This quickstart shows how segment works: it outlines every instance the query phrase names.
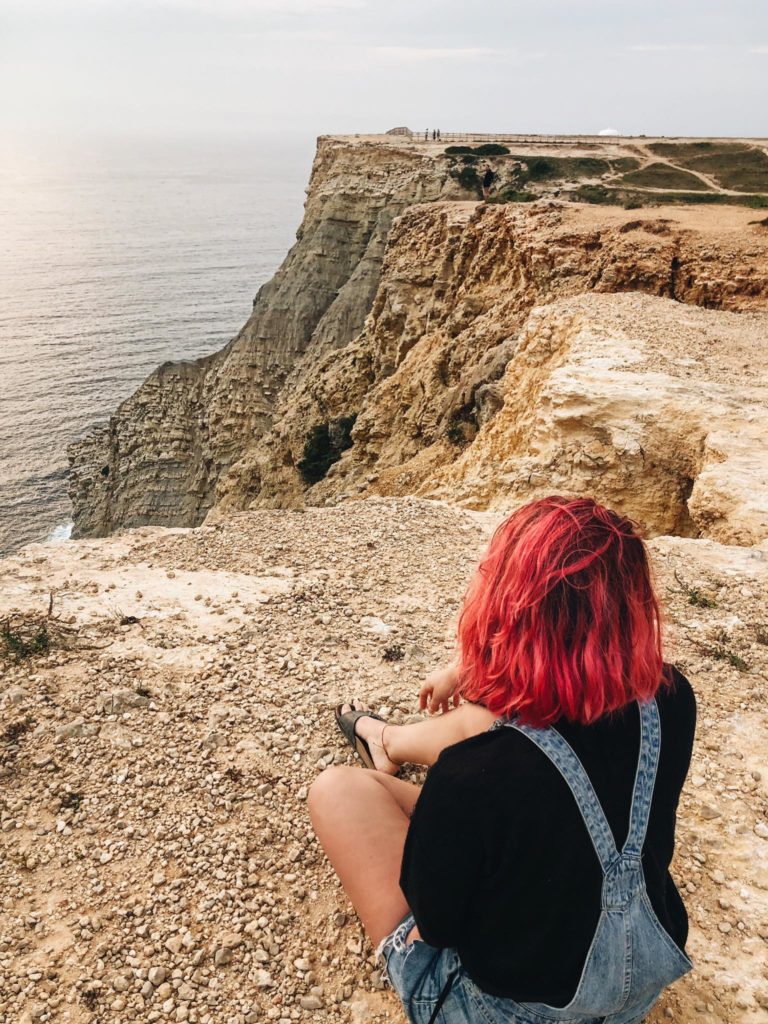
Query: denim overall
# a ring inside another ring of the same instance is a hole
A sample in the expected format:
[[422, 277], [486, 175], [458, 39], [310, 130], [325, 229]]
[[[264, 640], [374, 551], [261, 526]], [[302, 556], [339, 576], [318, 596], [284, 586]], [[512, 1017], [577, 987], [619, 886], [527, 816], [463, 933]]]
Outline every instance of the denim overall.
[[649, 1011], [665, 987], [691, 969], [692, 964], [664, 930], [652, 908], [645, 887], [641, 856], [649, 817], [660, 750], [660, 720], [655, 699], [640, 705], [640, 751], [634, 786], [627, 839], [621, 852], [617, 850], [611, 829], [584, 768], [567, 742], [553, 728], [537, 729], [499, 718], [492, 728], [511, 727], [525, 734], [552, 762], [572, 789], [603, 871], [601, 914], [575, 995], [564, 1009], [540, 1003], [520, 1003], [486, 994], [465, 974], [455, 950], [434, 948], [419, 940], [406, 945], [405, 940], [415, 921], [410, 914], [382, 944], [389, 975], [413, 1024], [612, 1024], [638, 1024]]

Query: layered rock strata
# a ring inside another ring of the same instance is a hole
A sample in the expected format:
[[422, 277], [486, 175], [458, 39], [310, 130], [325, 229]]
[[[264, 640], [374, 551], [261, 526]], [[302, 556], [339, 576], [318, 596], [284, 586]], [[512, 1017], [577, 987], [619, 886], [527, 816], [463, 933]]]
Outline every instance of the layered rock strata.
[[[581, 472], [557, 469], [572, 462], [575, 440], [555, 433], [546, 446], [531, 437], [528, 423], [538, 395], [550, 396], [546, 375], [558, 369], [593, 311], [607, 331], [602, 359], [611, 355], [611, 300], [569, 311], [562, 301], [589, 293], [641, 292], [658, 298], [653, 310], [659, 334], [628, 337], [626, 306], [616, 299], [622, 347], [663, 354], [666, 334], [687, 320], [686, 305], [708, 310], [688, 329], [687, 342], [702, 395], [708, 394], [720, 350], [740, 352], [755, 372], [765, 368], [765, 355], [753, 336], [761, 325], [746, 315], [765, 308], [768, 297], [768, 232], [752, 211], [729, 207], [625, 210], [542, 200], [531, 204], [486, 205], [466, 200], [446, 156], [412, 147], [326, 139], [319, 144], [299, 239], [274, 279], [260, 291], [246, 327], [221, 353], [193, 363], [169, 363], [158, 369], [101, 429], [73, 447], [71, 485], [77, 534], [105, 534], [118, 527], [149, 524], [194, 525], [210, 511], [320, 504], [359, 494], [437, 494], [478, 507], [506, 507], [542, 487], [587, 488], [638, 516], [651, 532], [705, 533], [741, 543], [765, 536], [762, 504], [746, 518], [701, 504], [725, 437], [670, 417], [668, 391], [629, 377], [629, 362], [616, 370], [615, 389], [628, 388], [625, 401], [609, 403], [590, 367], [580, 363], [583, 415], [597, 436], [609, 438], [594, 465], [591, 441], [577, 451]], [[349, 449], [318, 483], [300, 470], [313, 429], [341, 420], [354, 423]], [[621, 446], [625, 434], [641, 447], [653, 431], [638, 432], [637, 416], [664, 422], [662, 449], [688, 454], [649, 465]], [[525, 325], [534, 308], [555, 302], [552, 323], [541, 328], [563, 338], [562, 347], [544, 359], [541, 337], [533, 346], [534, 322]], [[711, 391], [712, 422], [730, 423], [728, 407]], [[758, 434], [764, 399], [755, 393], [755, 427], [744, 427], [744, 437]], [[734, 360], [726, 388], [739, 388], [740, 369]], [[632, 390], [647, 386], [642, 415]], [[548, 451], [539, 463], [523, 440]], [[538, 372], [525, 370], [531, 359], [544, 360]], [[751, 459], [759, 464], [762, 449], [756, 440]], [[605, 415], [630, 417], [602, 424]], [[753, 333], [742, 345], [739, 328]], [[610, 467], [622, 464], [621, 481]]]
[[[506, 508], [544, 490], [587, 491], [634, 515], [653, 533], [707, 534], [736, 543], [752, 543], [768, 534], [762, 437], [766, 414], [764, 333], [768, 280], [766, 241], [742, 211], [627, 212], [556, 204], [498, 207], [445, 203], [407, 210], [391, 233], [380, 285], [362, 334], [342, 351], [325, 357], [308, 350], [281, 396], [273, 429], [248, 451], [220, 483], [220, 508], [240, 507], [248, 494], [260, 505], [318, 504], [344, 496], [374, 493], [435, 495], [478, 508]], [[296, 468], [311, 423], [356, 414], [352, 446], [322, 481], [307, 490]], [[738, 499], [724, 480], [737, 469], [732, 457], [739, 447]], [[730, 453], [727, 471], [714, 468], [724, 460], [723, 447]]]
[[188, 525], [200, 522], [216, 499], [216, 483], [249, 444], [271, 426], [276, 398], [292, 368], [310, 343], [322, 352], [343, 348], [359, 333], [376, 293], [387, 237], [394, 218], [410, 204], [470, 195], [451, 174], [452, 164], [441, 152], [422, 152], [413, 148], [322, 138], [318, 143], [303, 220], [294, 245], [276, 275], [258, 292], [251, 317], [237, 336], [220, 352], [200, 360], [164, 363], [104, 424], [70, 449], [70, 492], [74, 507], [75, 535], [102, 535], [121, 525], [163, 524]]

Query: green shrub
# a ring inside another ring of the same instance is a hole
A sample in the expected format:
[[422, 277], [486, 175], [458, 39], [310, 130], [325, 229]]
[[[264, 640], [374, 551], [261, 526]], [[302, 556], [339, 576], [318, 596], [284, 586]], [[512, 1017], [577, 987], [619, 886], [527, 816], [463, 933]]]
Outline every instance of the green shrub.
[[539, 196], [535, 193], [527, 191], [519, 191], [512, 189], [506, 189], [491, 198], [487, 202], [494, 204], [519, 203], [526, 203], [535, 201]]
[[355, 414], [316, 425], [311, 429], [306, 439], [302, 458], [297, 467], [305, 483], [311, 486], [323, 479], [332, 465], [340, 459], [342, 452], [352, 446], [351, 432], [356, 419]]
[[509, 148], [503, 145], [492, 143], [487, 143], [474, 148], [474, 152], [480, 156], [497, 156], [508, 155], [510, 152]]
[[553, 176], [557, 173], [557, 167], [545, 158], [535, 158], [527, 162], [529, 177], [536, 180]]
[[467, 190], [474, 191], [478, 191], [480, 184], [476, 168], [471, 165], [466, 165], [459, 170], [456, 174], [456, 178], [461, 186]]
[[474, 409], [471, 405], [466, 405], [453, 412], [446, 426], [445, 435], [449, 442], [456, 446], [463, 446], [471, 443], [477, 431], [478, 426]]
[[49, 652], [51, 645], [51, 639], [47, 624], [43, 623], [27, 635], [22, 632], [11, 627], [10, 622], [5, 622], [0, 629], [0, 638], [7, 654], [19, 661], [30, 657]]
[[469, 154], [473, 153], [473, 149], [471, 146], [463, 145], [456, 146], [448, 146], [444, 151], [445, 155], [452, 155]]

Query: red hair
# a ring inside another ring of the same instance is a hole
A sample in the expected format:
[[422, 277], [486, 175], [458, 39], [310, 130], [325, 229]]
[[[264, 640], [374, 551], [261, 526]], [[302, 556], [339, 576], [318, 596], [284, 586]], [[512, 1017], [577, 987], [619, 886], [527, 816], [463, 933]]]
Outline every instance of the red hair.
[[535, 501], [519, 509], [497, 528], [465, 600], [458, 631], [461, 652], [460, 693], [469, 701], [482, 704], [497, 715], [511, 716], [532, 726], [545, 726], [561, 718], [587, 725], [633, 701], [651, 699], [666, 676], [661, 647], [660, 611], [653, 588], [646, 549], [634, 523], [587, 498], [571, 499], [555, 496]]

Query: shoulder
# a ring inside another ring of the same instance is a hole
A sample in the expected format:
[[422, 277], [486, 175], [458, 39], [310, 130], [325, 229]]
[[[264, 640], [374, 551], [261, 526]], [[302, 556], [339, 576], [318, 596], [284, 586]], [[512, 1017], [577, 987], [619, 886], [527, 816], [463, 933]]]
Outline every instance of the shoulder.
[[514, 778], [516, 788], [537, 777], [542, 770], [548, 775], [548, 762], [535, 745], [516, 729], [500, 726], [469, 738], [444, 749], [428, 773], [427, 782], [432, 790], [450, 789], [454, 794], [461, 794], [469, 799], [484, 801], [489, 793], [498, 792], [495, 782], [501, 778], [507, 781]]
[[676, 723], [679, 727], [688, 726], [692, 731], [695, 726], [697, 709], [695, 694], [689, 681], [676, 666], [671, 665], [669, 682], [664, 682], [657, 692], [656, 699], [662, 722]]
[[669, 682], [665, 682], [657, 693], [656, 698], [661, 725], [661, 763], [674, 775], [679, 774], [681, 786], [690, 765], [695, 735], [697, 711], [695, 694], [688, 679], [675, 667], [671, 665], [671, 676]]

